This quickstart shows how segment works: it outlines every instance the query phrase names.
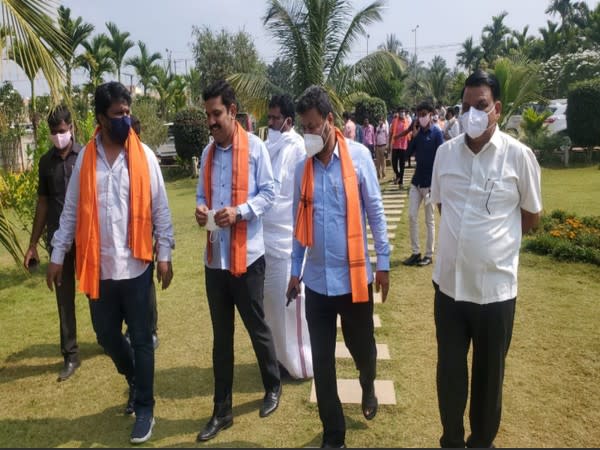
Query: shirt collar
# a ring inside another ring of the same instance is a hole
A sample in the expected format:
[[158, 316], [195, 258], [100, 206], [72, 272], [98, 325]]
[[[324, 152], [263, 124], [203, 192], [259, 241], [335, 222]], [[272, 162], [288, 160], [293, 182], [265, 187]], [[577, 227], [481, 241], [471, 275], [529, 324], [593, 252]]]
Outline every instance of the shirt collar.
[[[494, 132], [489, 140], [482, 148], [477, 154], [480, 154], [487, 150], [488, 148], [493, 147], [497, 149], [501, 148], [503, 143], [501, 133], [499, 128], [496, 123]], [[473, 154], [472, 150], [469, 147], [466, 141], [467, 134], [463, 133], [462, 137], [464, 146], [469, 152]]]
[[[72, 144], [71, 149], [67, 155], [67, 156], [71, 154], [72, 153], [76, 155], [79, 153], [82, 147], [72, 138], [71, 143], [72, 141]], [[53, 152], [53, 156], [60, 157], [61, 150], [60, 150], [54, 146], [52, 148]]]

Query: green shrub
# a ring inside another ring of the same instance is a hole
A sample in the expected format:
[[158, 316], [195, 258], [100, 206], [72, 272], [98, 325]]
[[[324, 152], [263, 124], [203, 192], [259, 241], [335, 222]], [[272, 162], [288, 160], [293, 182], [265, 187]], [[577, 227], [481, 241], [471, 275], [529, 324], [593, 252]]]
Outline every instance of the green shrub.
[[156, 150], [159, 146], [167, 141], [167, 126], [165, 126], [163, 120], [159, 118], [158, 113], [159, 112], [158, 103], [155, 99], [148, 97], [143, 97], [136, 100], [133, 104], [132, 113], [140, 120], [141, 128], [141, 140], [152, 149]]
[[209, 132], [204, 111], [197, 108], [190, 108], [179, 111], [176, 115], [173, 125], [173, 131], [175, 142], [175, 146], [178, 156], [187, 163], [191, 163], [192, 156], [200, 157], [203, 149], [207, 144], [209, 136]]
[[600, 265], [600, 217], [589, 216], [585, 217], [579, 217], [561, 210], [554, 210], [549, 214], [542, 217], [540, 225], [534, 234], [526, 238], [524, 244], [525, 249], [534, 253], [550, 255], [555, 258], [561, 260], [585, 262]]
[[597, 78], [571, 84], [568, 95], [568, 104], [566, 114], [568, 134], [575, 146], [592, 147], [600, 144], [600, 116], [597, 112], [598, 105], [600, 104], [600, 78]]
[[368, 118], [370, 123], [377, 127], [380, 117], [386, 117], [387, 113], [386, 103], [380, 98], [365, 95], [358, 98], [354, 103], [355, 114], [357, 123], [362, 125], [365, 118]]

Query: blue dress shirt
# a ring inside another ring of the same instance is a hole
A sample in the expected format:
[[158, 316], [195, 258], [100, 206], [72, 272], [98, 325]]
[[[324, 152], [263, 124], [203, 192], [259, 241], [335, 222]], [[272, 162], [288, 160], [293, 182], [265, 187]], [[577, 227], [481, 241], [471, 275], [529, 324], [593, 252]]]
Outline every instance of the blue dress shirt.
[[[243, 220], [247, 221], [247, 267], [265, 253], [263, 234], [262, 216], [271, 206], [275, 197], [274, 188], [274, 182], [270, 158], [264, 143], [256, 136], [249, 133], [249, 185], [247, 202], [240, 205], [232, 205], [232, 145], [224, 148], [217, 145], [213, 156], [211, 190], [212, 209], [217, 210], [231, 206], [240, 208]], [[230, 251], [231, 227], [211, 232], [212, 262], [208, 264], [206, 251], [204, 256], [206, 266], [215, 269], [230, 270]], [[200, 174], [197, 187], [196, 202], [197, 206], [206, 205], [204, 178], [204, 172], [210, 143], [202, 152]]]
[[[303, 276], [303, 281], [308, 288], [320, 294], [331, 296], [345, 295], [351, 292], [347, 242], [347, 205], [337, 142], [332, 158], [326, 166], [316, 156], [313, 161], [314, 179], [313, 246], [307, 249], [294, 238], [293, 244], [291, 276], [300, 276], [305, 253], [306, 259]], [[366, 218], [369, 222], [374, 239], [374, 244], [377, 257], [377, 270], [389, 271], [389, 245], [381, 193], [375, 168], [370, 151], [362, 144], [346, 139], [349, 151], [357, 177], [359, 191], [360, 205], [349, 205], [353, 207], [360, 207], [363, 232], [367, 274], [369, 283], [373, 283], [373, 273], [369, 259], [367, 243]], [[306, 159], [296, 167], [294, 194], [294, 218], [296, 217], [301, 191], [302, 178]]]
[[420, 129], [410, 142], [408, 150], [410, 155], [415, 154], [416, 168], [410, 183], [419, 188], [429, 188], [431, 185], [432, 174], [435, 157], [438, 147], [444, 143], [443, 135], [440, 129], [436, 126], [430, 125], [427, 130]]

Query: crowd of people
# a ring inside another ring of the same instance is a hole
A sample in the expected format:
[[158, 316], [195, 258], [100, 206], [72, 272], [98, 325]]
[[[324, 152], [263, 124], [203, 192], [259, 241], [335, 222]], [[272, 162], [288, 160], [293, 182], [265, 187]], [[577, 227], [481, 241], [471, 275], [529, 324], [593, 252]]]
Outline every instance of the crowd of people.
[[[517, 269], [521, 235], [537, 225], [541, 209], [540, 170], [532, 151], [497, 128], [501, 107], [498, 81], [491, 75], [478, 70], [465, 81], [460, 120], [452, 107], [442, 111], [423, 101], [411, 112], [403, 106], [394, 112], [390, 125], [384, 116], [372, 125], [367, 117], [359, 127], [348, 113], [342, 128], [336, 126], [334, 109], [325, 88], [311, 85], [295, 102], [288, 94], [271, 97], [268, 110], [268, 135], [265, 142], [246, 130], [236, 121], [237, 101], [233, 88], [222, 79], [203, 90], [203, 99], [212, 140], [202, 151], [195, 203], [195, 221], [206, 234], [204, 263], [206, 296], [212, 325], [213, 413], [196, 438], [206, 442], [233, 425], [234, 315], [237, 308], [254, 349], [265, 393], [258, 412], [261, 419], [275, 413], [282, 398], [282, 379], [314, 379], [319, 415], [323, 427], [321, 447], [345, 447], [346, 425], [337, 387], [335, 358], [336, 320], [340, 316], [343, 338], [359, 373], [364, 419], [373, 420], [379, 410], [375, 387], [377, 359], [373, 318], [373, 290], [380, 291], [384, 303], [389, 290], [390, 249], [381, 191], [387, 156], [391, 157], [396, 182], [402, 186], [405, 165], [414, 154], [416, 165], [409, 192], [409, 217], [412, 254], [404, 264], [426, 266], [434, 261], [434, 206], [440, 211], [439, 248], [433, 273], [436, 336], [438, 345], [437, 383], [443, 447], [492, 447], [500, 422], [504, 364], [511, 338], [517, 291]], [[39, 164], [38, 202], [25, 267], [40, 259], [36, 247], [45, 227], [50, 251], [47, 285], [56, 292], [59, 314], [61, 350], [65, 361], [57, 380], [67, 381], [80, 366], [74, 313], [75, 279], [88, 300], [96, 338], [130, 388], [124, 413], [136, 415], [129, 442], [140, 444], [151, 438], [154, 425], [154, 351], [157, 345], [154, 271], [161, 289], [168, 288], [174, 275], [171, 260], [175, 239], [164, 181], [154, 152], [142, 143], [130, 112], [132, 98], [122, 83], [110, 82], [97, 87], [94, 101], [97, 129], [85, 147], [75, 143], [70, 113], [65, 107], [56, 108], [48, 118], [53, 146]], [[463, 419], [468, 389], [467, 351], [473, 343], [470, 415], [471, 433], [465, 441]], [[424, 202], [428, 241], [423, 259], [419, 248], [417, 213]], [[376, 263], [368, 262], [367, 223], [373, 236]], [[295, 122], [301, 124], [301, 135], [293, 129]]]

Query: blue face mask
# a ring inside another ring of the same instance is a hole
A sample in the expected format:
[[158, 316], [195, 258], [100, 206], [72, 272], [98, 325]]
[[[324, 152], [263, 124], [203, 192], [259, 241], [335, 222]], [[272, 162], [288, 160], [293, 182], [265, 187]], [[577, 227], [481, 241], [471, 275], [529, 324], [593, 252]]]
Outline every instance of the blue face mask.
[[123, 145], [127, 139], [131, 126], [131, 118], [128, 116], [124, 116], [120, 118], [110, 118], [110, 127], [109, 134], [111, 139], [116, 143]]

